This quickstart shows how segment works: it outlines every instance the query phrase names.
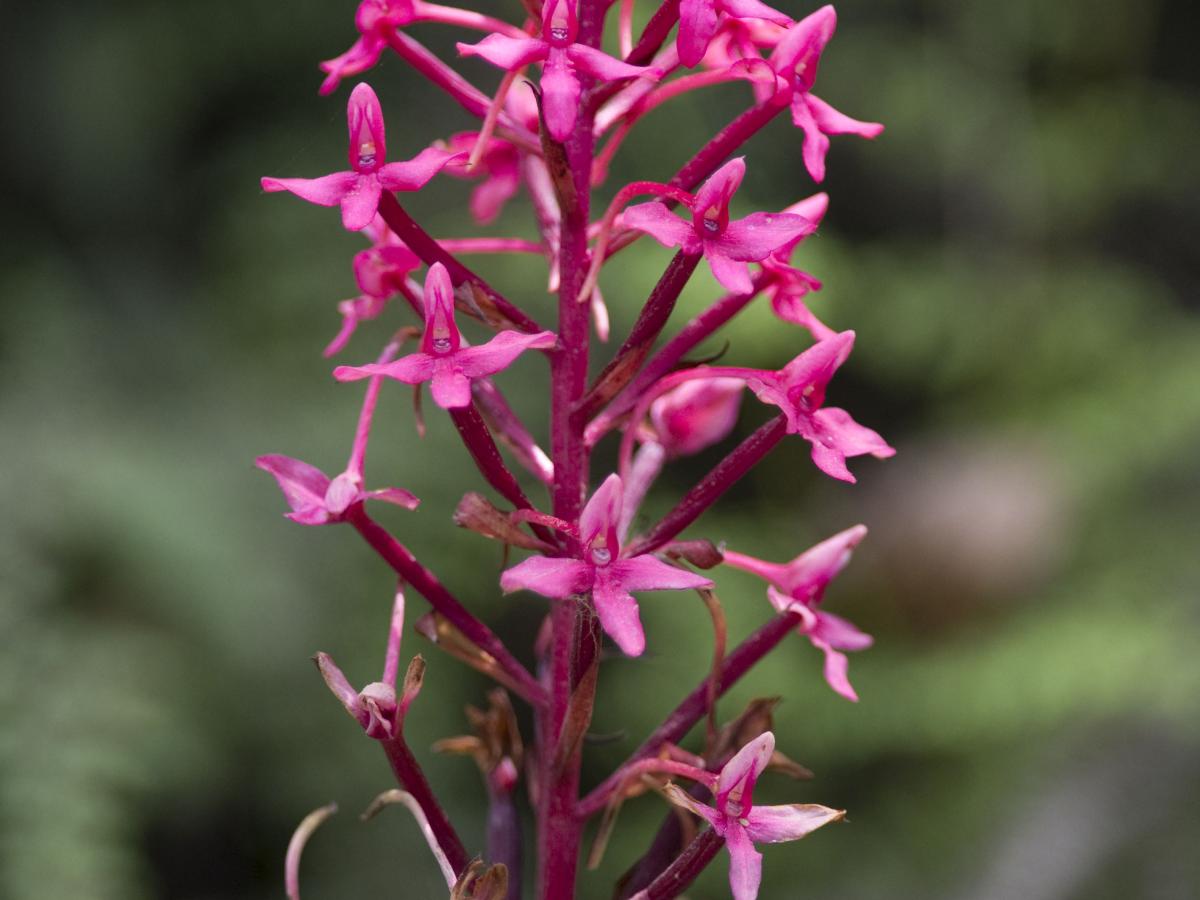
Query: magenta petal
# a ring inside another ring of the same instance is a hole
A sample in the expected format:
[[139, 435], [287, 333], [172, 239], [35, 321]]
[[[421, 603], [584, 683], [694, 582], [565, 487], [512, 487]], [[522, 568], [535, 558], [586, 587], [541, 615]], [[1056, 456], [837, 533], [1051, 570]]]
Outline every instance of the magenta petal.
[[559, 141], [566, 141], [575, 123], [582, 88], [566, 50], [552, 49], [544, 66], [541, 81], [543, 96], [543, 111], [547, 127], [552, 137]]
[[817, 409], [824, 401], [825, 389], [836, 371], [847, 359], [853, 347], [856, 332], [849, 330], [813, 345], [790, 362], [778, 373], [789, 393], [793, 391], [805, 397], [810, 409]]
[[714, 243], [720, 246], [722, 252], [735, 260], [760, 261], [772, 252], [813, 232], [816, 227], [815, 223], [798, 215], [759, 212], [730, 222], [726, 229]]
[[762, 856], [754, 847], [744, 828], [735, 824], [728, 828], [726, 836], [726, 844], [730, 857], [730, 884], [733, 900], [756, 900], [761, 880]]
[[723, 555], [725, 564], [737, 569], [751, 573], [769, 583], [785, 587], [785, 579], [788, 573], [788, 566], [784, 564], [771, 563], [734, 551], [726, 550]]
[[802, 151], [802, 155], [805, 166], [812, 178], [819, 183], [823, 181], [825, 176], [825, 160], [830, 144], [828, 137], [821, 131], [809, 106], [810, 95], [796, 92], [792, 101], [792, 116], [794, 125], [804, 132]]
[[359, 83], [354, 87], [348, 99], [347, 112], [348, 142], [348, 156], [351, 167], [363, 174], [375, 172], [386, 158], [386, 137], [382, 109], [375, 91], [367, 83]]
[[677, 590], [710, 587], [713, 583], [711, 579], [693, 572], [670, 565], [649, 554], [645, 554], [627, 559], [619, 559], [607, 566], [613, 576], [628, 591], [652, 590]]
[[546, 331], [531, 334], [510, 330], [498, 332], [491, 340], [482, 345], [463, 348], [454, 355], [456, 364], [467, 377], [476, 378], [497, 373], [508, 367], [519, 356], [529, 349], [548, 349], [554, 346], [556, 338], [552, 332]]
[[823, 472], [833, 478], [852, 484], [858, 482], [846, 465], [846, 456], [835, 446], [831, 446], [823, 441], [819, 435], [808, 433], [802, 427], [800, 433], [812, 443], [811, 457], [814, 464]]
[[518, 175], [506, 172], [485, 178], [473, 191], [470, 200], [470, 211], [477, 224], [484, 225], [491, 224], [498, 216], [506, 202], [517, 192], [520, 182]]
[[809, 94], [807, 98], [808, 107], [820, 131], [826, 134], [854, 134], [871, 140], [884, 131], [883, 124], [857, 120], [843, 114], [816, 96]]
[[745, 745], [738, 751], [722, 769], [714, 792], [717, 798], [718, 808], [724, 811], [724, 805], [730, 802], [744, 806], [749, 805], [749, 796], [758, 777], [769, 763], [774, 752], [775, 738], [772, 732], [767, 731]]
[[814, 423], [821, 434], [831, 438], [838, 450], [848, 457], [870, 454], [878, 458], [889, 458], [895, 455], [895, 451], [877, 432], [854, 421], [848, 412], [839, 408], [827, 407], [819, 410], [813, 415]]
[[767, 579], [789, 595], [804, 600], [819, 601], [826, 587], [849, 563], [853, 551], [868, 533], [864, 525], [856, 525], [818, 543], [785, 565], [776, 567], [772, 577]]
[[633, 657], [640, 656], [645, 648], [645, 639], [636, 601], [624, 588], [614, 572], [610, 571], [613, 567], [597, 567], [595, 571], [595, 578], [592, 595], [597, 615], [604, 630], [617, 644], [626, 655]]
[[365, 499], [376, 500], [386, 502], [411, 510], [416, 509], [420, 504], [420, 499], [408, 491], [400, 488], [391, 487], [368, 492], [363, 495]]
[[811, 643], [825, 654], [824, 671], [824, 677], [831, 688], [841, 696], [853, 702], [857, 702], [859, 698], [848, 679], [848, 659], [844, 654], [834, 649], [827, 643], [816, 638], [810, 637]]
[[469, 56], [478, 56], [503, 69], [512, 70], [536, 61], [545, 59], [551, 48], [546, 42], [539, 39], [524, 39], [492, 34], [475, 44], [456, 43], [460, 55]]
[[632, 78], [650, 74], [650, 68], [627, 64], [598, 50], [582, 44], [572, 44], [566, 50], [566, 54], [577, 69], [592, 75], [604, 82], [627, 78]]
[[[331, 480], [318, 469], [302, 461], [279, 454], [270, 454], [258, 457], [255, 462], [258, 467], [272, 475], [276, 480], [293, 514], [308, 518], [325, 516], [325, 496]], [[322, 524], [322, 522], [296, 520], [306, 524]]]
[[621, 517], [623, 501], [623, 484], [619, 475], [611, 473], [594, 492], [585, 505], [580, 517], [580, 537], [582, 544], [590, 544], [601, 535], [606, 536], [604, 545], [612, 553], [616, 554], [615, 537]]
[[843, 818], [845, 812], [814, 804], [793, 804], [772, 806], [756, 806], [748, 813], [746, 831], [748, 838], [755, 843], [775, 843], [798, 840], [825, 825]]
[[797, 91], [807, 91], [815, 81], [821, 54], [836, 29], [836, 13], [831, 5], [826, 5], [793, 25], [784, 35], [771, 55], [770, 62], [781, 75], [788, 78], [795, 77]]
[[753, 292], [753, 285], [748, 264], [728, 257], [720, 250], [713, 246], [717, 242], [705, 241], [705, 256], [713, 275], [720, 284], [732, 293], [739, 294], [748, 294]]
[[835, 649], [853, 652], [867, 649], [874, 644], [873, 637], [857, 628], [854, 624], [841, 617], [823, 611], [817, 613], [816, 627], [811, 631], [812, 635], [822, 640]]
[[723, 164], [702, 186], [696, 194], [696, 200], [691, 208], [703, 212], [713, 209], [727, 210], [730, 199], [742, 183], [746, 168], [744, 157], [736, 157]]
[[529, 590], [549, 598], [562, 599], [584, 593], [592, 586], [594, 568], [581, 561], [573, 559], [539, 557], [535, 555], [502, 573], [499, 584], [505, 593], [521, 590]]
[[310, 202], [324, 206], [332, 206], [340, 204], [343, 198], [355, 188], [358, 180], [357, 173], [349, 171], [335, 173], [315, 179], [262, 177], [261, 182], [262, 189], [267, 192], [288, 191]]
[[625, 209], [621, 216], [621, 222], [626, 227], [646, 232], [665, 247], [679, 247], [695, 241], [695, 232], [693, 225], [668, 210], [664, 204], [659, 202], [650, 202], [633, 205]]
[[358, 692], [353, 687], [340, 669], [329, 655], [323, 652], [319, 652], [313, 657], [320, 673], [331, 691], [350, 715], [365, 727], [369, 717]]
[[396, 191], [415, 191], [423, 186], [447, 165], [458, 160], [466, 160], [467, 153], [453, 153], [434, 147], [428, 147], [410, 160], [391, 163], [383, 166], [377, 173], [380, 184], [386, 189]]
[[829, 197], [827, 193], [819, 192], [795, 203], [785, 208], [782, 212], [798, 215], [812, 222], [814, 226], [819, 225], [828, 210], [829, 202]]
[[715, 7], [715, 0], [681, 0], [679, 7], [679, 29], [676, 46], [680, 61], [687, 67], [694, 67], [702, 60], [717, 29], [717, 11]]
[[341, 382], [354, 381], [380, 375], [411, 384], [421, 383], [430, 379], [434, 370], [434, 358], [426, 354], [418, 352], [406, 356], [391, 363], [383, 364], [369, 364], [362, 366], [339, 366], [333, 371], [334, 378]]
[[731, 16], [740, 19], [752, 18], [765, 20], [783, 26], [789, 26], [794, 22], [789, 16], [757, 0], [722, 0], [722, 9]]
[[431, 394], [435, 402], [444, 409], [464, 408], [470, 405], [471, 401], [470, 379], [463, 372], [458, 362], [459, 353], [450, 357], [436, 360], [431, 383]]
[[343, 224], [346, 229], [352, 231], [360, 231], [371, 224], [377, 212], [382, 190], [376, 173], [358, 175], [355, 187], [342, 198], [341, 204]]
[[712, 808], [697, 801], [688, 793], [673, 783], [668, 783], [664, 789], [668, 800], [676, 805], [689, 811], [702, 818], [712, 826], [718, 833], [723, 835], [725, 831], [724, 819]]

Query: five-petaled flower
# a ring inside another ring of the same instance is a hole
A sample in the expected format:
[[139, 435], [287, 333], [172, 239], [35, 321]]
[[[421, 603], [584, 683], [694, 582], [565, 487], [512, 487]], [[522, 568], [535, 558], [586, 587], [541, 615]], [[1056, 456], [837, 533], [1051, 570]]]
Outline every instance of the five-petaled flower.
[[685, 66], [693, 67], [700, 63], [718, 29], [720, 15], [724, 13], [736, 20], [751, 19], [762, 20], [787, 27], [793, 23], [790, 17], [757, 0], [680, 0], [679, 27], [676, 45], [680, 60]]
[[804, 132], [802, 155], [806, 167], [814, 181], [821, 182], [825, 175], [825, 159], [829, 146], [828, 134], [855, 134], [865, 138], [874, 138], [884, 131], [883, 124], [859, 121], [843, 114], [811, 93], [817, 74], [821, 54], [834, 33], [837, 21], [834, 6], [826, 5], [792, 26], [776, 46], [768, 61], [777, 76], [777, 97], [781, 102], [790, 96], [793, 123]]
[[726, 163], [705, 182], [690, 205], [691, 222], [667, 210], [663, 203], [656, 201], [629, 206], [621, 215], [624, 226], [646, 232], [666, 247], [680, 247], [684, 253], [704, 255], [716, 280], [735, 293], [747, 293], [753, 290], [748, 262], [762, 260], [774, 251], [815, 230], [815, 224], [802, 216], [786, 213], [754, 213], [741, 219], [729, 221], [729, 205], [745, 174], [745, 158], [739, 157]]
[[892, 457], [896, 452], [878, 433], [859, 424], [843, 409], [823, 406], [828, 383], [852, 350], [855, 336], [854, 331], [845, 331], [814, 344], [777, 372], [761, 371], [747, 378], [747, 385], [761, 401], [778, 406], [786, 416], [788, 433], [799, 434], [812, 444], [812, 458], [817, 467], [832, 477], [852, 483], [857, 481], [845, 464], [847, 458], [867, 454], [880, 458]]
[[375, 363], [357, 367], [341, 366], [334, 370], [334, 377], [341, 381], [351, 381], [381, 375], [409, 384], [431, 381], [431, 393], [436, 403], [446, 409], [466, 407], [471, 403], [471, 380], [494, 374], [506, 368], [523, 352], [530, 349], [547, 349], [555, 345], [555, 335], [548, 331], [528, 334], [512, 330], [501, 331], [487, 343], [477, 346], [466, 346], [455, 322], [453, 285], [446, 269], [441, 263], [434, 263], [427, 274], [424, 293], [425, 325], [420, 350], [390, 363]]
[[476, 44], [457, 43], [458, 51], [464, 55], [477, 55], [500, 68], [511, 71], [539, 61], [544, 63], [541, 84], [543, 111], [548, 130], [555, 140], [565, 141], [576, 122], [582, 88], [578, 73], [594, 76], [604, 82], [647, 75], [658, 76], [651, 68], [629, 65], [587, 45], [576, 43], [578, 23], [573, 0], [547, 0], [542, 9], [542, 38], [519, 38], [494, 33]]
[[620, 476], [609, 476], [586, 504], [579, 522], [581, 554], [579, 559], [532, 557], [501, 574], [501, 587], [506, 593], [526, 589], [554, 599], [565, 599], [591, 592], [597, 615], [603, 628], [628, 656], [639, 656], [646, 646], [637, 603], [629, 592], [645, 590], [679, 590], [712, 586], [711, 579], [670, 565], [649, 554], [622, 558], [619, 532], [623, 499], [623, 486]]
[[751, 798], [755, 783], [772, 758], [775, 742], [774, 733], [767, 731], [746, 745], [722, 768], [714, 794], [715, 808], [698, 802], [675, 784], [667, 784], [666, 791], [671, 801], [703, 818], [725, 841], [730, 857], [730, 885], [734, 900], [755, 900], [761, 881], [762, 856], [753, 845], [757, 843], [776, 843], [801, 839], [822, 826], [843, 818], [846, 812], [815, 804], [755, 806]]
[[846, 620], [819, 608], [827, 586], [849, 562], [853, 550], [867, 534], [866, 526], [858, 525], [839, 533], [812, 547], [788, 563], [771, 563], [733, 551], [725, 550], [724, 562], [732, 567], [749, 572], [768, 582], [768, 598], [779, 612], [796, 612], [802, 617], [796, 631], [825, 654], [824, 675], [831, 688], [847, 699], [857, 701], [858, 697], [848, 679], [848, 659], [842, 651], [860, 651], [872, 646], [873, 638]]
[[289, 191], [312, 203], [324, 206], [341, 205], [344, 228], [354, 231], [365, 229], [375, 219], [382, 190], [413, 191], [420, 189], [446, 165], [464, 159], [466, 154], [454, 153], [435, 147], [428, 147], [412, 159], [404, 162], [386, 163], [385, 129], [382, 112], [376, 93], [365, 83], [360, 83], [352, 92], [348, 101], [349, 157], [352, 171], [338, 172], [315, 179], [265, 177], [261, 179], [262, 189], [268, 192]]

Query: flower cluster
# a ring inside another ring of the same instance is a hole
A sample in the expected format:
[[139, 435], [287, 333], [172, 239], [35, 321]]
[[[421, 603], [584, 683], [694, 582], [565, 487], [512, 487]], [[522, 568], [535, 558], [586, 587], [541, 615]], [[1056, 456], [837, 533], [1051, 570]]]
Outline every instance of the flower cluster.
[[[424, 137], [409, 160], [388, 162], [383, 110], [372, 87], [358, 82], [348, 97], [349, 169], [316, 178], [262, 178], [262, 189], [340, 208], [343, 226], [368, 238], [351, 267], [359, 294], [338, 304], [342, 324], [324, 354], [351, 353], [396, 305], [410, 322], [383, 334], [383, 352], [333, 368], [335, 380], [368, 383], [348, 463], [336, 477], [283, 454], [262, 455], [257, 464], [276, 479], [295, 523], [347, 525], [357, 532], [398, 577], [382, 679], [357, 691], [326, 653], [315, 658], [325, 682], [366, 735], [381, 745], [401, 789], [386, 792], [371, 809], [398, 802], [413, 812], [454, 898], [520, 898], [523, 830], [514, 794], [524, 781], [536, 819], [537, 897], [574, 896], [584, 823], [601, 811], [604, 837], [619, 805], [653, 787], [702, 828], [686, 846], [660, 835], [618, 888], [621, 897], [676, 897], [725, 845], [735, 900], [753, 900], [762, 881], [759, 844], [798, 839], [845, 814], [820, 805], [754, 805], [751, 795], [763, 771], [805, 772], [777, 751], [768, 708], [759, 702], [718, 729], [717, 699], [794, 630], [823, 655], [825, 680], [839, 696], [856, 701], [845, 653], [869, 648], [872, 637], [822, 607], [827, 590], [867, 531], [851, 526], [782, 564], [725, 549], [721, 534], [682, 537], [684, 531], [789, 434], [801, 437], [818, 472], [853, 484], [847, 459], [895, 453], [883, 437], [825, 400], [834, 374], [849, 358], [856, 332], [827, 327], [807, 306], [821, 281], [791, 264], [797, 249], [821, 224], [830, 202], [824, 193], [753, 211], [738, 192], [750, 163], [739, 149], [787, 109], [799, 134], [799, 157], [815, 182], [824, 180], [831, 134], [879, 135], [883, 126], [851, 119], [811, 93], [837, 18], [829, 5], [798, 19], [757, 0], [663, 0], [635, 41], [632, 0], [622, 0], [617, 21], [618, 57], [602, 51], [608, 0], [531, 0], [513, 21], [420, 0], [361, 0], [355, 19], [358, 37], [346, 53], [322, 63], [324, 95], [392, 53], [479, 122], [475, 129]], [[365, 489], [364, 468], [378, 397], [390, 380], [410, 385], [418, 405], [426, 382], [494, 499], [470, 490], [454, 512], [455, 524], [530, 555], [503, 568], [495, 589], [525, 604], [549, 597], [542, 628], [516, 653], [392, 532], [366, 512], [366, 500], [416, 510], [419, 500], [404, 488]], [[650, 591], [688, 592], [700, 597], [712, 618], [716, 650], [711, 671], [619, 768], [585, 794], [579, 790], [583, 740], [594, 711], [607, 637], [626, 658], [673, 648], [643, 628], [639, 605]], [[405, 739], [404, 723], [426, 674], [419, 655], [398, 685], [408, 592], [422, 596], [430, 608], [413, 623], [417, 634], [496, 681], [486, 712], [469, 706], [472, 735], [444, 739], [436, 749], [472, 755], [482, 771], [489, 812], [482, 860], [472, 858]], [[628, 135], [674, 98], [724, 82], [743, 83], [751, 105], [674, 172], [620, 186], [606, 210], [596, 216], [590, 199]], [[774, 371], [733, 364], [686, 366], [688, 354], [761, 296], [778, 320], [799, 326], [796, 356]], [[475, 182], [468, 210], [479, 227], [492, 226], [509, 200], [524, 193], [536, 215], [527, 234], [435, 238], [406, 210], [398, 193], [443, 189], [439, 173]], [[611, 331], [599, 284], [610, 259], [646, 234], [675, 253], [642, 304], [624, 306], [634, 325], [599, 367], [589, 363]], [[638, 528], [639, 511], [665, 467], [728, 442], [748, 396], [762, 402], [773, 416], [725, 454], [664, 516]], [[530, 253], [544, 258], [558, 316], [552, 329], [463, 261], [477, 253]], [[523, 353], [548, 364], [549, 435], [540, 441], [504, 397], [504, 372]], [[767, 583], [763, 625], [728, 653], [720, 593], [729, 568], [751, 573]], [[407, 31], [429, 23], [483, 34], [456, 44], [459, 56], [480, 58], [503, 72], [492, 94], [481, 90]], [[702, 261], [727, 294], [669, 335], [675, 304]], [[287, 855], [288, 894], [298, 896], [300, 849], [331, 808], [306, 818]], [[534, 740], [522, 741], [510, 696], [529, 704]], [[603, 463], [597, 445], [613, 429], [621, 433], [616, 462]], [[710, 723], [699, 754], [680, 745], [702, 718]]]

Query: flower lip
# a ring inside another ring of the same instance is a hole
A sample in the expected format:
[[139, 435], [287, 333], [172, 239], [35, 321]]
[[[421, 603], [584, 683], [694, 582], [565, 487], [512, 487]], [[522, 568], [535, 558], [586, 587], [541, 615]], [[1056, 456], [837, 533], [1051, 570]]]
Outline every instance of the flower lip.
[[543, 39], [552, 46], [561, 49], [575, 43], [578, 31], [578, 24], [572, 0], [550, 0], [543, 13]]

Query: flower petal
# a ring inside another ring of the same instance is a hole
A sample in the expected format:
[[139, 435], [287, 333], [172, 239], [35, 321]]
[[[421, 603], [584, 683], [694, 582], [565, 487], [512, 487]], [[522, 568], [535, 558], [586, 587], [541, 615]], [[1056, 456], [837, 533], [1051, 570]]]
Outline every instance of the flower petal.
[[838, 449], [848, 457], [870, 454], [880, 459], [893, 457], [896, 451], [875, 431], [859, 424], [844, 409], [827, 407], [819, 410], [813, 416], [814, 422], [821, 433], [829, 435], [833, 438]]
[[592, 596], [597, 615], [604, 630], [617, 644], [626, 655], [633, 657], [640, 656], [645, 648], [645, 638], [636, 601], [613, 575], [609, 567], [596, 567]]
[[670, 781], [664, 788], [667, 799], [674, 804], [691, 812], [707, 821], [719, 834], [724, 832], [723, 819], [714, 809], [697, 801], [687, 792], [674, 783]]
[[809, 94], [807, 98], [808, 106], [819, 130], [825, 134], [854, 134], [872, 140], [884, 131], [883, 124], [857, 120], [843, 114], [816, 96]]
[[506, 171], [488, 176], [473, 190], [470, 200], [470, 212], [478, 225], [489, 225], [497, 218], [506, 202], [513, 197], [519, 188], [520, 182], [518, 175]]
[[601, 535], [605, 536], [605, 546], [613, 555], [619, 551], [615, 537], [621, 517], [623, 502], [623, 484], [619, 475], [611, 473], [588, 500], [580, 516], [580, 539], [583, 544], [589, 545]]
[[747, 294], [753, 292], [753, 285], [748, 264], [731, 258], [723, 253], [716, 241], [705, 241], [705, 256], [713, 275], [720, 284], [732, 293], [739, 294]]
[[581, 44], [575, 43], [566, 48], [566, 54], [577, 69], [592, 75], [604, 82], [653, 74], [649, 67], [631, 65], [621, 61], [597, 49]]
[[269, 454], [258, 457], [255, 461], [256, 466], [272, 475], [276, 480], [292, 512], [288, 517], [305, 524], [322, 524], [327, 517], [325, 506], [325, 496], [331, 480], [320, 470], [300, 460], [278, 454]]
[[420, 499], [405, 489], [392, 487], [367, 492], [363, 495], [365, 499], [377, 500], [390, 503], [411, 510], [416, 509], [420, 504]]
[[854, 624], [839, 616], [822, 611], [817, 613], [817, 624], [812, 634], [836, 649], [854, 652], [864, 650], [872, 646], [874, 642], [873, 637], [857, 628]]
[[376, 173], [358, 175], [355, 186], [342, 198], [341, 205], [343, 224], [346, 229], [352, 231], [360, 231], [371, 224], [377, 212], [382, 190]]
[[461, 56], [478, 56], [503, 69], [512, 70], [536, 61], [545, 59], [551, 49], [546, 42], [539, 39], [528, 39], [514, 38], [498, 34], [492, 34], [475, 44], [459, 43], [455, 44]]
[[543, 111], [547, 128], [553, 138], [558, 141], [565, 141], [569, 136], [576, 120], [582, 87], [576, 74], [571, 60], [565, 50], [555, 48], [550, 50], [542, 72], [541, 85], [543, 96]]
[[760, 212], [730, 222], [726, 229], [714, 243], [719, 245], [723, 253], [736, 260], [759, 261], [771, 253], [812, 233], [816, 227], [815, 223], [798, 215]]
[[832, 809], [818, 804], [792, 804], [771, 806], [757, 806], [748, 814], [747, 836], [755, 843], [776, 843], [801, 839], [822, 826], [844, 818], [846, 811]]
[[695, 240], [695, 231], [691, 223], [670, 212], [663, 203], [654, 201], [630, 206], [622, 212], [621, 221], [624, 226], [647, 233], [664, 246], [669, 247], [683, 246]]
[[[756, 780], [769, 763], [775, 748], [775, 738], [772, 732], [766, 731], [740, 749], [722, 769], [714, 793], [717, 799], [717, 808], [728, 815], [741, 816], [743, 809], [751, 805], [751, 796]], [[735, 809], [726, 809], [727, 804], [735, 804]]]
[[744, 157], [737, 157], [727, 162], [711, 175], [696, 193], [696, 198], [692, 206], [693, 212], [698, 211], [702, 214], [711, 209], [727, 211], [730, 199], [740, 186], [744, 177], [746, 168]]
[[810, 636], [811, 643], [825, 654], [824, 671], [824, 676], [828, 684], [836, 693], [853, 702], [858, 702], [858, 696], [848, 679], [848, 659], [844, 654], [834, 649], [825, 641]]
[[762, 856], [754, 847], [744, 828], [739, 825], [733, 825], [727, 829], [726, 843], [730, 856], [730, 884], [733, 900], [756, 900], [761, 880]]
[[789, 26], [793, 24], [793, 20], [785, 14], [757, 0], [723, 0], [722, 5], [723, 10], [730, 16], [740, 19], [748, 18], [765, 20], [783, 26]]
[[464, 408], [470, 405], [471, 401], [470, 379], [462, 370], [458, 362], [459, 353], [452, 356], [435, 360], [431, 385], [431, 394], [435, 402], [444, 409]]
[[681, 0], [679, 7], [679, 28], [676, 45], [680, 61], [687, 67], [694, 67], [702, 60], [717, 29], [717, 13], [715, 0]]
[[333, 373], [334, 378], [342, 382], [361, 380], [365, 378], [381, 375], [409, 384], [418, 384], [430, 379], [434, 371], [434, 358], [424, 353], [417, 352], [387, 364], [369, 364], [361, 366], [338, 366]]
[[547, 331], [529, 334], [512, 330], [505, 330], [498, 333], [490, 340], [482, 345], [463, 348], [454, 355], [456, 363], [464, 374], [471, 379], [497, 373], [508, 367], [518, 356], [530, 349], [548, 349], [554, 346], [556, 339], [554, 333]]
[[434, 147], [428, 147], [410, 160], [391, 163], [383, 166], [377, 173], [380, 184], [388, 190], [409, 192], [418, 190], [422, 187], [446, 166], [467, 158], [467, 153], [453, 153]]
[[805, 166], [813, 180], [819, 183], [823, 181], [825, 176], [825, 159], [829, 148], [830, 142], [818, 125], [809, 105], [810, 95], [797, 92], [793, 97], [791, 106], [794, 125], [803, 131], [802, 156]]
[[342, 200], [357, 184], [358, 176], [356, 172], [348, 171], [335, 173], [315, 179], [262, 177], [261, 182], [262, 189], [267, 192], [288, 191], [310, 202], [324, 206], [334, 206], [340, 204]]
[[815, 81], [821, 54], [834, 33], [837, 22], [834, 6], [826, 5], [793, 25], [783, 36], [770, 57], [770, 62], [780, 75], [791, 80], [794, 75], [797, 91], [807, 91]]
[[847, 566], [853, 551], [868, 533], [866, 526], [860, 524], [844, 530], [816, 544], [786, 564], [772, 564], [754, 560], [755, 566], [742, 564], [744, 560], [752, 560], [739, 554], [726, 554], [726, 562], [753, 573], [775, 585], [787, 595], [807, 603], [819, 602], [827, 586]]
[[668, 564], [649, 554], [645, 554], [627, 559], [618, 559], [608, 567], [612, 575], [620, 582], [624, 589], [631, 591], [650, 590], [677, 590], [710, 587], [714, 582], [705, 576]]
[[500, 579], [500, 586], [505, 593], [521, 590], [529, 590], [549, 598], [562, 599], [586, 592], [593, 583], [593, 567], [579, 560], [534, 556], [503, 572]]

